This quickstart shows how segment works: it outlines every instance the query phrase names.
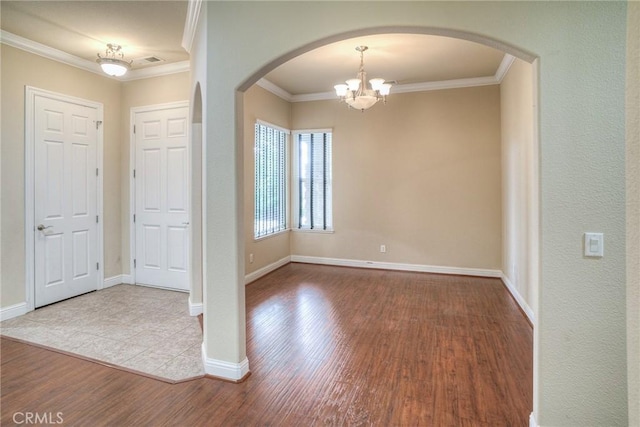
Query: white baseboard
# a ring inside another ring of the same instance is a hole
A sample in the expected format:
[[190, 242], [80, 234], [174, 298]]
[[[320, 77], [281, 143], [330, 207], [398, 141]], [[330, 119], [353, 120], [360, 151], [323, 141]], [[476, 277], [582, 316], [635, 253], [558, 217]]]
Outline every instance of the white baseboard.
[[518, 304], [524, 312], [532, 325], [535, 325], [535, 317], [533, 311], [529, 306], [513, 284], [508, 277], [503, 274], [502, 273], [501, 278], [503, 282], [507, 288]]
[[533, 411], [530, 415], [529, 422], [529, 427], [540, 427], [537, 423]]
[[107, 278], [105, 278], [103, 284], [103, 289], [114, 286], [114, 285], [118, 285], [123, 283], [122, 279], [122, 275], [118, 275]]
[[203, 313], [203, 304], [202, 302], [198, 303], [193, 303], [190, 295], [188, 302], [189, 306], [189, 310], [190, 316], [197, 316]]
[[235, 363], [207, 358], [203, 341], [202, 346], [202, 356], [205, 373], [216, 377], [236, 381], [240, 380], [249, 373], [249, 362], [246, 357], [241, 363]]
[[245, 285], [250, 283], [281, 267], [287, 264], [292, 261], [291, 256], [287, 256], [275, 262], [246, 275], [245, 276]]
[[107, 278], [104, 279], [103, 284], [103, 289], [116, 285], [123, 284], [134, 284], [132, 276], [127, 274], [120, 274], [122, 275], [118, 275]]
[[317, 264], [352, 267], [378, 269], [434, 273], [443, 274], [462, 275], [501, 278], [502, 272], [498, 270], [454, 267], [413, 264], [395, 263], [333, 258], [315, 257], [308, 256], [292, 255], [291, 262], [295, 262]]
[[27, 307], [27, 303], [23, 302], [6, 307], [0, 309], [0, 321], [8, 320], [25, 314], [28, 312]]

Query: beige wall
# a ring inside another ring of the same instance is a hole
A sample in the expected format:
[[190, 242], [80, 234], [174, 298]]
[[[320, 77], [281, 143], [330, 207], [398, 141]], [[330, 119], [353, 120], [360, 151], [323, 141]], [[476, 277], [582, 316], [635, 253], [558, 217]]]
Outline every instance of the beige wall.
[[122, 125], [120, 132], [122, 147], [120, 160], [121, 188], [121, 235], [120, 239], [122, 264], [121, 273], [130, 274], [130, 218], [131, 212], [129, 204], [130, 198], [130, 179], [131, 175], [130, 156], [130, 120], [131, 108], [180, 101], [189, 101], [191, 97], [189, 92], [190, 82], [189, 72], [122, 82], [122, 99], [120, 115]]
[[[293, 129], [333, 128], [333, 233], [292, 232], [292, 254], [297, 255], [383, 262], [500, 270], [501, 266], [501, 231], [500, 98], [499, 85], [415, 93], [393, 94], [386, 105], [377, 105], [364, 113], [352, 110], [334, 100], [298, 103], [293, 104]], [[379, 253], [380, 244], [386, 245], [386, 253]]]
[[530, 265], [531, 253], [531, 246], [534, 242], [535, 236], [530, 234], [533, 227], [529, 215], [534, 205], [534, 163], [538, 160], [535, 154], [534, 131], [533, 68], [530, 64], [516, 58], [501, 84], [500, 89], [501, 112], [502, 162], [502, 214], [503, 222], [502, 235], [503, 241], [502, 270], [507, 279], [519, 293], [531, 311], [535, 306], [537, 295], [537, 284], [531, 281], [532, 270], [535, 266]]
[[[254, 84], [244, 95], [244, 166], [244, 220], [245, 274], [249, 274], [290, 255], [290, 241], [289, 232], [282, 233], [254, 241], [255, 176], [254, 169], [254, 125], [258, 119], [286, 129], [291, 129], [291, 104]], [[250, 263], [249, 255], [254, 254], [254, 262]]]
[[118, 81], [43, 58], [2, 44], [0, 48], [2, 56], [1, 84], [2, 88], [2, 200], [2, 273], [1, 306], [5, 307], [26, 301], [25, 291], [24, 196], [24, 93], [26, 85], [102, 103], [104, 107], [104, 168], [104, 273], [106, 277], [121, 273], [120, 238], [121, 231], [120, 208], [120, 197], [121, 117], [120, 112], [121, 86]]
[[628, 4], [627, 29], [627, 84], [626, 88], [627, 124], [626, 131], [627, 149], [626, 153], [627, 187], [627, 332], [628, 378], [629, 426], [640, 427], [640, 2], [630, 0]]
[[190, 81], [188, 72], [152, 78], [122, 82], [43, 58], [3, 44], [1, 68], [2, 102], [2, 190], [1, 237], [2, 267], [0, 307], [5, 307], [25, 301], [24, 213], [24, 86], [30, 86], [102, 103], [104, 107], [104, 152], [103, 156], [104, 208], [104, 278], [129, 273], [129, 116], [132, 107], [177, 101], [189, 100], [189, 87]]

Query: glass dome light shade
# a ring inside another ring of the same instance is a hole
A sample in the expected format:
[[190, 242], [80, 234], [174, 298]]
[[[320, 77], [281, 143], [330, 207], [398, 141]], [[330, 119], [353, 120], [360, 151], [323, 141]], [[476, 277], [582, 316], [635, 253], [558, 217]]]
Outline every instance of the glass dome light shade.
[[356, 78], [357, 79], [350, 79], [346, 81], [346, 82], [348, 86], [349, 90], [353, 91], [357, 91], [360, 86], [360, 80]]
[[376, 91], [380, 91], [381, 88], [385, 81], [383, 78], [372, 78], [374, 79], [370, 79], [369, 82], [371, 86], [372, 89]]
[[346, 96], [348, 90], [348, 86], [345, 84], [337, 84], [339, 85], [335, 85], [334, 88], [336, 91], [337, 96], [342, 97]]
[[131, 68], [128, 62], [119, 59], [113, 58], [99, 58], [97, 61], [100, 65], [102, 69], [106, 74], [117, 77], [123, 76]]

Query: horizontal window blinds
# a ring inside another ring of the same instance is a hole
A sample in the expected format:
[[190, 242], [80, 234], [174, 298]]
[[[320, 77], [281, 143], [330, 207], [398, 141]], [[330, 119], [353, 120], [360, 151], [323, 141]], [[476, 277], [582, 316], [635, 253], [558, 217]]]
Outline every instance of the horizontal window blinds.
[[332, 230], [332, 193], [331, 170], [331, 132], [325, 132], [297, 133], [298, 173], [298, 228], [313, 230]]
[[286, 229], [286, 211], [287, 207], [286, 188], [286, 149], [287, 133], [283, 131], [258, 122], [255, 126], [255, 200], [254, 237], [259, 238], [282, 231]]

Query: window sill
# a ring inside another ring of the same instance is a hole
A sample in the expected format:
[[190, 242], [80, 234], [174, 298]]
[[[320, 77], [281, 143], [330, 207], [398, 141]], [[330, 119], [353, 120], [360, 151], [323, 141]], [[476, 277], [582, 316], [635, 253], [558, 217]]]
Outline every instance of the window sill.
[[292, 230], [288, 228], [287, 229], [271, 234], [259, 237], [254, 237], [253, 241], [256, 242], [257, 242], [274, 237], [287, 233], [288, 233]]
[[334, 230], [332, 229], [325, 230], [317, 229], [301, 229], [295, 228], [297, 229], [292, 229], [293, 232], [298, 233], [306, 233], [325, 234], [334, 234]]

